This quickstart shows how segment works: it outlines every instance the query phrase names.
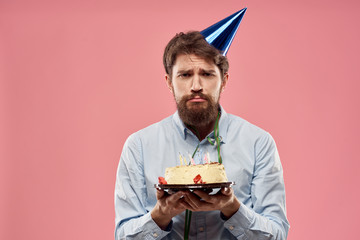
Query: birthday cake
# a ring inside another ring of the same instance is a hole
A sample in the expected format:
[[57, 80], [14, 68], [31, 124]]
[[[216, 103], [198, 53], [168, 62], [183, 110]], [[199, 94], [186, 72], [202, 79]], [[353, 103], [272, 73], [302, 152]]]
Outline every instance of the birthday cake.
[[214, 183], [220, 183], [228, 181], [225, 171], [224, 166], [221, 164], [216, 162], [212, 162], [207, 164], [187, 165], [181, 165], [179, 166], [166, 168], [165, 173], [165, 179], [159, 179], [160, 183], [173, 184], [191, 184]]

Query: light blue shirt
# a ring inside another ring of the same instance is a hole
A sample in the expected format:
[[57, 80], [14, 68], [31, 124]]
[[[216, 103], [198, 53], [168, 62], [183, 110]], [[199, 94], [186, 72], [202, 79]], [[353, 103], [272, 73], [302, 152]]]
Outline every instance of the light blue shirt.
[[[282, 168], [276, 145], [270, 134], [239, 117], [226, 113], [221, 107], [221, 115], [219, 123], [219, 135], [221, 139], [221, 155], [228, 179], [234, 182], [233, 189], [236, 196], [241, 203], [239, 210], [229, 219], [225, 220], [220, 216], [220, 211], [198, 212], [193, 212], [192, 216], [189, 239], [286, 239], [289, 227], [288, 221], [286, 217], [285, 194]], [[177, 113], [163, 120], [133, 134], [125, 141], [118, 168], [115, 189], [115, 239], [183, 239], [185, 212], [173, 218], [166, 231], [160, 229], [151, 217], [150, 212], [156, 204], [156, 190], [153, 185], [158, 183], [158, 176], [164, 176], [165, 168], [180, 165], [179, 152], [186, 157], [193, 153], [199, 142], [198, 138], [184, 125]], [[211, 161], [217, 161], [217, 147], [212, 145], [205, 139], [200, 142], [199, 149], [194, 158], [195, 163], [201, 163], [205, 153], [209, 152]], [[213, 131], [208, 137], [214, 138]]]

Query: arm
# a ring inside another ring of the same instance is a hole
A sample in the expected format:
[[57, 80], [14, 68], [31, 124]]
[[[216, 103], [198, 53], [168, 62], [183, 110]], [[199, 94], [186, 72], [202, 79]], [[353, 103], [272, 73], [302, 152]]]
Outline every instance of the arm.
[[116, 216], [115, 221], [115, 240], [122, 239], [160, 239], [169, 234], [172, 227], [172, 217], [177, 215], [185, 210], [184, 206], [181, 204], [183, 200], [182, 196], [184, 192], [177, 192], [176, 194], [170, 195], [161, 190], [157, 190], [157, 202], [151, 212], [148, 212], [145, 207], [145, 203], [147, 196], [146, 189], [146, 185], [143, 172], [141, 141], [133, 135], [125, 143], [118, 167], [115, 191], [115, 212]]
[[124, 239], [160, 239], [165, 236], [168, 232], [162, 230], [153, 220], [150, 213], [145, 209], [146, 188], [143, 170], [143, 165], [141, 164], [142, 152], [140, 141], [134, 134], [127, 139], [124, 145], [119, 164], [117, 174], [115, 189], [115, 240]]
[[190, 209], [194, 211], [199, 211], [220, 210], [222, 219], [224, 220], [224, 227], [228, 229], [237, 239], [262, 239], [281, 240], [286, 239], [289, 226], [286, 216], [285, 201], [285, 192], [281, 165], [277, 150], [274, 142], [270, 135], [266, 135], [256, 143], [255, 149], [256, 159], [253, 178], [251, 185], [251, 194], [252, 204], [251, 209], [238, 201], [232, 190], [223, 190], [217, 194], [211, 196], [200, 191], [194, 191], [202, 200], [193, 195], [187, 194], [186, 201]]

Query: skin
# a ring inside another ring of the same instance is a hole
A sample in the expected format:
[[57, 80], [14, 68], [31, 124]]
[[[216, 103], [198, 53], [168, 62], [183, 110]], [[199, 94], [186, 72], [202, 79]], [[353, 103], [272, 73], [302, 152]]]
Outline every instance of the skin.
[[[220, 94], [224, 89], [228, 80], [228, 72], [222, 76], [218, 67], [212, 62], [206, 60], [196, 55], [191, 54], [189, 55], [178, 55], [173, 67], [172, 76], [166, 75], [165, 80], [170, 91], [174, 96], [176, 101], [180, 101], [181, 98], [192, 93], [201, 92], [212, 98], [215, 102], [219, 102]], [[234, 194], [233, 189], [229, 188], [223, 188], [218, 193], [211, 195], [200, 190], [196, 190], [192, 192], [188, 191], [180, 191], [174, 194], [170, 195], [162, 190], [157, 190], [157, 202], [151, 213], [153, 219], [162, 230], [166, 229], [172, 218], [177, 215], [188, 209], [192, 211], [207, 211], [220, 210], [225, 217], [229, 218], [238, 211], [240, 207], [240, 203]], [[208, 102], [204, 99], [197, 97], [189, 100], [186, 104], [188, 108], [198, 108], [196, 109], [206, 108]], [[214, 121], [205, 126], [197, 127], [200, 134], [200, 140], [206, 137], [214, 128], [215, 121]]]

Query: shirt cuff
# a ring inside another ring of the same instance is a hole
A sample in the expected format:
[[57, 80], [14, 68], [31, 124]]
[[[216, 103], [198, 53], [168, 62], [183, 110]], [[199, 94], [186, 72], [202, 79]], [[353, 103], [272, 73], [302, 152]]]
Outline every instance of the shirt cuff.
[[173, 221], [170, 222], [170, 223], [165, 230], [162, 230], [155, 222], [152, 218], [150, 212], [148, 212], [148, 213], [144, 215], [144, 223], [142, 228], [143, 228], [145, 232], [144, 233], [146, 238], [144, 239], [160, 239], [164, 238], [167, 234], [169, 234], [172, 229]]
[[230, 231], [234, 236], [238, 238], [245, 234], [245, 232], [249, 229], [254, 217], [254, 212], [243, 204], [241, 204], [241, 205], [237, 212], [232, 216], [228, 219], [226, 220], [225, 216], [221, 215], [221, 219], [225, 220], [224, 225], [224, 227]]

